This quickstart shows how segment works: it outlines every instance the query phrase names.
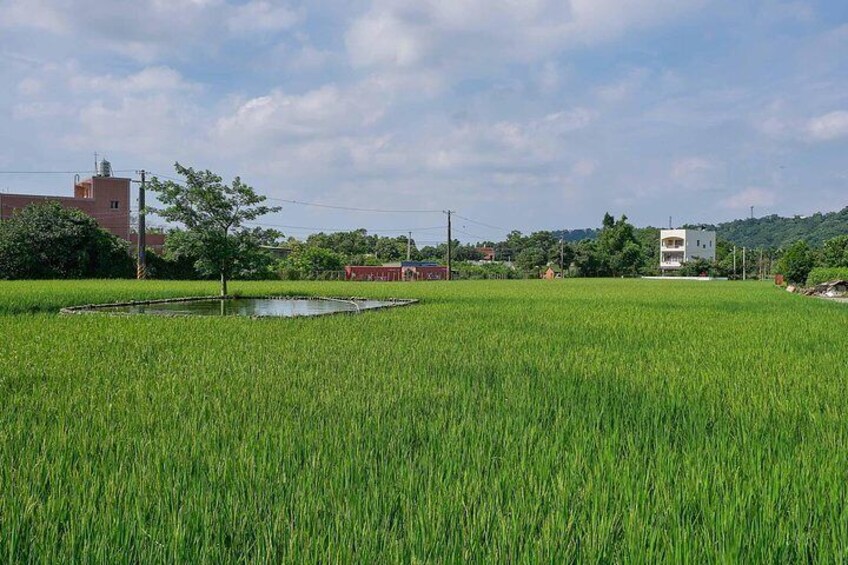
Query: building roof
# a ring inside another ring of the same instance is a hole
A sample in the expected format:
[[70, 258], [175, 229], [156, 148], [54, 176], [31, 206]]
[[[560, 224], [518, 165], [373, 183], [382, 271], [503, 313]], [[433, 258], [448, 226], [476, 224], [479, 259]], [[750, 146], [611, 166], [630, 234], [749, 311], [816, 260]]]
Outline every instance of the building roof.
[[436, 267], [440, 266], [439, 263], [432, 261], [405, 261], [401, 262], [401, 267]]

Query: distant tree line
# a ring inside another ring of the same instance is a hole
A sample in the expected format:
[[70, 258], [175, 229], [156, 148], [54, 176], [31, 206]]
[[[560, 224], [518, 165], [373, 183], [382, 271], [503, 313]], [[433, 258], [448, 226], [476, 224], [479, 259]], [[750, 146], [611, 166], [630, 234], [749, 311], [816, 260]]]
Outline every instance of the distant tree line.
[[[242, 226], [240, 219], [236, 231], [169, 229], [162, 254], [148, 253], [148, 272], [151, 277], [165, 279], [220, 278], [224, 268], [224, 279], [303, 279], [340, 277], [345, 265], [378, 265], [410, 259], [446, 263], [447, 243], [420, 246], [405, 235], [390, 237], [368, 233], [365, 229], [309, 235], [305, 240], [286, 238], [278, 231]], [[628, 277], [659, 274], [659, 227], [635, 228], [625, 216], [616, 218], [606, 213], [598, 230], [576, 230], [587, 238], [569, 241], [564, 232], [540, 231], [526, 235], [513, 230], [503, 240], [466, 243], [454, 240], [451, 247], [453, 266], [460, 278], [516, 278], [537, 277], [550, 266], [563, 276], [586, 277]], [[0, 224], [0, 279], [75, 278], [108, 278], [131, 277], [135, 274], [134, 257], [126, 242], [101, 229], [89, 215], [50, 202], [31, 205]], [[742, 247], [718, 235], [715, 261], [697, 260], [684, 264], [677, 274], [743, 277], [753, 278], [778, 271], [793, 283], [804, 283], [814, 269], [848, 269], [848, 236], [844, 233], [814, 246], [802, 238], [784, 247], [746, 247], [744, 263]], [[218, 177], [189, 169], [181, 170], [203, 181], [194, 190], [203, 192], [211, 186], [232, 198], [246, 200], [259, 214], [267, 211], [260, 198], [237, 180], [231, 185], [223, 185]], [[204, 193], [206, 209], [229, 210], [216, 196]], [[197, 221], [194, 209], [179, 209], [180, 213], [202, 228], [212, 220]], [[494, 249], [495, 262], [483, 261], [482, 247]], [[174, 191], [180, 187], [163, 183], [155, 188]], [[184, 193], [172, 192], [171, 201], [178, 203]]]

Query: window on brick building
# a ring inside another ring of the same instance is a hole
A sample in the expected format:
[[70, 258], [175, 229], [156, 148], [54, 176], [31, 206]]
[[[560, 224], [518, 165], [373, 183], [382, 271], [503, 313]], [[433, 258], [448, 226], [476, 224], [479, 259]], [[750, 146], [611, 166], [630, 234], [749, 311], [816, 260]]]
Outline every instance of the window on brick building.
[[119, 201], [110, 201], [110, 209], [119, 209]]

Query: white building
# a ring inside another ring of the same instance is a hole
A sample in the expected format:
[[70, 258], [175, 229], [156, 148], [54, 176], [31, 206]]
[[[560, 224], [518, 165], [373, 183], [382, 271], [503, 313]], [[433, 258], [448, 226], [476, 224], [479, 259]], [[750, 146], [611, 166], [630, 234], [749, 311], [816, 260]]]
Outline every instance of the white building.
[[697, 259], [715, 260], [716, 252], [716, 234], [712, 231], [685, 229], [660, 230], [660, 267], [661, 271], [678, 269], [685, 262]]

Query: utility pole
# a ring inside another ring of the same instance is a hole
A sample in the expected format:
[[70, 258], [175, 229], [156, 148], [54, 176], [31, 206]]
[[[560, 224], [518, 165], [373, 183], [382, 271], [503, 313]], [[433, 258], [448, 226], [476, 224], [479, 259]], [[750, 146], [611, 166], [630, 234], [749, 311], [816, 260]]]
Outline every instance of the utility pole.
[[736, 278], [737, 272], [737, 249], [735, 244], [733, 247], [733, 272], [734, 278]]
[[752, 220], [754, 217], [754, 205], [750, 206], [750, 216]]
[[560, 276], [564, 278], [564, 238], [561, 237], [560, 242]]
[[138, 200], [139, 210], [138, 220], [137, 253], [137, 279], [141, 280], [146, 279], [146, 240], [145, 193], [146, 171], [142, 169], [139, 173], [141, 177]]
[[742, 272], [743, 281], [747, 280], [747, 275], [746, 254], [746, 247], [743, 246], [742, 255], [742, 266], [743, 274]]
[[452, 258], [451, 260], [452, 250], [451, 218], [452, 210], [446, 210], [447, 218], [447, 279], [449, 282], [452, 278], [451, 267], [452, 269]]
[[407, 249], [407, 261], [411, 261], [411, 247], [412, 231], [408, 232]]

